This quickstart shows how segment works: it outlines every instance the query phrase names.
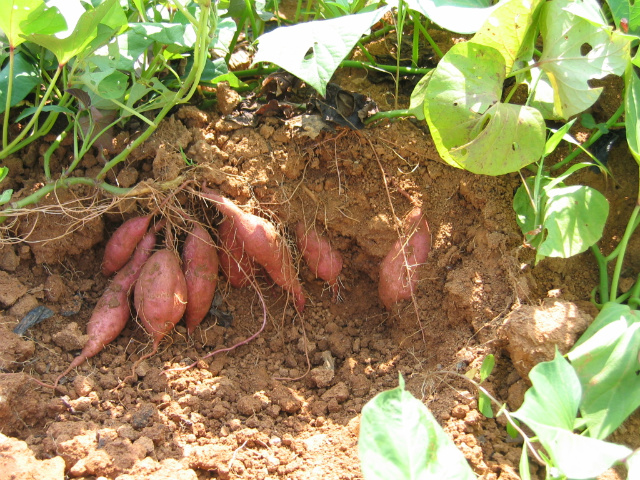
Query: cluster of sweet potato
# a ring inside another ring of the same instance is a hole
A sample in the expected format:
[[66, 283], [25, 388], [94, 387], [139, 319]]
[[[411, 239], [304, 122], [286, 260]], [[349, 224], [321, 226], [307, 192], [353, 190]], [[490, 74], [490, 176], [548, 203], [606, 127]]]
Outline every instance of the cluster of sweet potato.
[[[58, 378], [56, 383], [71, 370], [98, 353], [122, 331], [130, 317], [130, 296], [133, 291], [133, 305], [140, 321], [153, 340], [153, 350], [142, 358], [155, 354], [162, 339], [183, 317], [190, 334], [202, 322], [210, 308], [215, 292], [220, 268], [233, 287], [241, 287], [250, 282], [258, 268], [262, 267], [272, 280], [292, 296], [296, 309], [301, 313], [305, 305], [305, 297], [288, 244], [270, 221], [241, 209], [229, 199], [204, 187], [198, 195], [213, 202], [224, 218], [218, 226], [218, 245], [200, 224], [193, 222], [182, 247], [181, 258], [167, 248], [156, 250], [156, 235], [164, 226], [164, 221], [151, 225], [152, 215], [132, 218], [121, 225], [107, 243], [101, 272], [107, 276], [116, 274], [96, 305], [87, 327], [88, 340], [82, 351]], [[420, 208], [416, 207], [405, 219], [404, 234], [393, 246], [383, 261], [380, 270], [379, 297], [387, 309], [413, 295], [417, 284], [417, 267], [425, 262], [430, 248], [429, 228]], [[341, 254], [330, 245], [329, 241], [313, 228], [307, 228], [301, 221], [295, 228], [298, 250], [313, 273], [327, 282], [337, 299], [339, 286], [338, 279], [343, 263]]]

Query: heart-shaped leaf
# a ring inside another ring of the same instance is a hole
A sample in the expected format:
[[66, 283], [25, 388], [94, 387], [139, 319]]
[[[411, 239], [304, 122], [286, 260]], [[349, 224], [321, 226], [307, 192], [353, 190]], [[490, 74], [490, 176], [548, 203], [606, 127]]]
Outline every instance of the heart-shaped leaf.
[[499, 175], [515, 171], [539, 159], [543, 151], [545, 139], [545, 125], [541, 114], [534, 108], [518, 105], [500, 103], [503, 82], [505, 78], [505, 64], [502, 54], [492, 47], [467, 42], [454, 45], [442, 59], [434, 71], [426, 89], [425, 102], [425, 116], [438, 151], [444, 160], [451, 165], [476, 173], [491, 175]]
[[554, 101], [555, 111], [565, 119], [585, 110], [595, 103], [603, 88], [592, 88], [588, 85], [589, 80], [602, 78], [610, 74], [622, 75], [630, 59], [630, 44], [632, 37], [624, 35], [608, 26], [594, 24], [593, 14], [585, 7], [581, 10], [581, 0], [553, 0], [544, 4], [540, 23], [544, 46], [542, 55], [538, 63], [546, 73], [555, 92]]
[[390, 7], [385, 7], [373, 11], [326, 20], [321, 20], [289, 26], [280, 27], [259, 37], [258, 49], [253, 63], [268, 62], [276, 64], [306, 82], [324, 96], [326, 92], [326, 86], [340, 63], [351, 51], [362, 35], [386, 13]]

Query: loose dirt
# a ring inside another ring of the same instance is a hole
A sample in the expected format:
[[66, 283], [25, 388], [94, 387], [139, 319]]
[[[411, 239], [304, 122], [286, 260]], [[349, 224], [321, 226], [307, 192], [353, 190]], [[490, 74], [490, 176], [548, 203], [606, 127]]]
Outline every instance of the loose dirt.
[[[408, 120], [387, 122], [361, 130], [306, 131], [299, 121], [268, 117], [256, 127], [242, 127], [217, 113], [188, 106], [171, 116], [145, 145], [133, 153], [111, 181], [126, 187], [141, 183], [138, 193], [114, 205], [85, 188], [48, 196], [37, 213], [21, 216], [0, 251], [0, 367], [0, 468], [21, 478], [138, 479], [362, 479], [356, 452], [361, 408], [377, 393], [396, 386], [401, 373], [409, 390], [429, 407], [482, 480], [515, 479], [522, 445], [509, 439], [502, 420], [486, 419], [477, 410], [476, 393], [470, 384], [446, 373], [476, 369], [489, 352], [496, 356], [496, 370], [484, 385], [512, 410], [519, 408], [528, 385], [527, 372], [535, 363], [550, 358], [556, 345], [566, 352], [596, 313], [587, 301], [597, 281], [597, 269], [589, 252], [568, 260], [548, 259], [534, 266], [534, 254], [524, 246], [511, 204], [520, 175], [477, 176], [442, 164], [424, 127]], [[151, 348], [149, 339], [135, 319], [105, 350], [67, 376], [56, 393], [37, 385], [30, 377], [51, 384], [83, 346], [86, 321], [109, 280], [98, 273], [106, 240], [123, 220], [157, 206], [186, 179], [195, 182], [169, 199], [161, 213], [172, 222], [168, 244], [180, 247], [186, 228], [176, 210], [186, 211], [215, 232], [216, 209], [193, 192], [204, 181], [241, 205], [273, 220], [292, 244], [295, 225], [300, 220], [324, 233], [344, 257], [339, 303], [333, 303], [330, 290], [300, 261], [299, 274], [307, 296], [307, 308], [299, 315], [283, 292], [263, 275], [256, 278], [268, 304], [266, 328], [255, 340], [234, 350], [214, 356], [183, 372], [177, 369], [251, 336], [261, 327], [263, 312], [254, 288], [231, 289], [221, 280], [222, 305], [233, 320], [225, 327], [208, 317], [190, 339], [181, 325], [161, 344], [160, 352], [138, 366], [134, 380], [123, 384], [134, 362]], [[397, 238], [402, 219], [417, 203], [424, 209], [432, 234], [432, 251], [422, 268], [416, 297], [388, 313], [381, 307], [376, 290], [380, 261]], [[624, 147], [617, 147], [609, 160], [615, 182], [588, 171], [576, 179], [599, 188], [612, 202], [612, 221], [603, 240], [605, 250], [615, 244], [637, 191], [637, 168]], [[12, 159], [10, 186], [23, 197], [41, 182], [41, 156], [35, 151]], [[11, 331], [37, 305], [52, 309], [53, 315], [28, 329], [22, 338]], [[632, 418], [615, 439], [638, 448], [638, 418]], [[76, 175], [94, 176], [102, 165], [93, 157], [84, 161]], [[387, 86], [367, 86], [366, 92], [381, 104], [385, 102]], [[361, 71], [344, 77], [353, 91], [366, 84]], [[54, 172], [66, 163], [69, 150], [56, 154]], [[630, 258], [629, 275], [639, 272], [640, 256]], [[134, 132], [128, 131], [115, 140], [120, 149]], [[533, 462], [533, 478], [544, 478], [544, 470]]]

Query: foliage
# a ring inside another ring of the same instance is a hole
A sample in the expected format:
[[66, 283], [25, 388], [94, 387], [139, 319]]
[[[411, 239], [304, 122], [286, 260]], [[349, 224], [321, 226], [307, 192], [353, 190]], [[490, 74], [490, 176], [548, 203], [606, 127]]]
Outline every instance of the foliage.
[[375, 479], [385, 480], [391, 478], [399, 480], [438, 478], [469, 480], [476, 478], [463, 456], [439, 425], [427, 408], [404, 389], [404, 380], [400, 375], [398, 388], [380, 393], [365, 405], [362, 411], [358, 446], [363, 474], [368, 480]]

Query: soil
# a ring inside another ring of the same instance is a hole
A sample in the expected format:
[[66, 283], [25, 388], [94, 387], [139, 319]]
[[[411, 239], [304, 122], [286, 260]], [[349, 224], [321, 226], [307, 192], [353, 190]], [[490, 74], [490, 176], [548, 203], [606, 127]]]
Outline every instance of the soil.
[[[304, 130], [297, 119], [267, 117], [255, 127], [244, 127], [220, 114], [218, 110], [185, 106], [169, 117], [147, 143], [133, 153], [110, 181], [124, 187], [139, 185], [132, 194], [116, 201], [83, 187], [50, 195], [30, 212], [17, 218], [0, 251], [0, 368], [0, 471], [9, 472], [4, 478], [77, 479], [361, 479], [357, 448], [360, 414], [364, 405], [379, 392], [396, 387], [401, 373], [409, 391], [427, 405], [482, 480], [515, 479], [522, 445], [509, 439], [503, 419], [487, 419], [478, 412], [474, 386], [446, 372], [464, 373], [479, 366], [486, 355], [496, 355], [496, 368], [484, 385], [513, 411], [521, 405], [528, 384], [527, 373], [534, 364], [552, 358], [555, 346], [565, 353], [598, 312], [588, 301], [599, 274], [589, 252], [567, 260], [547, 259], [534, 266], [534, 253], [524, 245], [512, 208], [513, 195], [521, 180], [518, 174], [495, 177], [474, 175], [442, 164], [425, 127], [408, 120], [386, 122], [358, 131], [337, 128], [331, 131]], [[163, 242], [179, 251], [189, 224], [179, 212], [185, 212], [214, 231], [219, 218], [214, 205], [197, 195], [203, 181], [244, 208], [272, 220], [290, 243], [307, 300], [304, 312], [298, 314], [288, 296], [262, 272], [256, 279], [268, 307], [264, 313], [255, 287], [232, 288], [220, 277], [221, 309], [233, 318], [228, 323], [209, 315], [190, 337], [181, 323], [162, 341], [158, 353], [138, 364], [131, 379], [132, 365], [151, 348], [150, 339], [135, 319], [100, 353], [64, 377], [55, 393], [30, 379], [51, 385], [86, 343], [85, 328], [93, 307], [110, 280], [99, 273], [106, 240], [125, 219], [160, 208], [158, 216], [170, 220]], [[419, 270], [419, 283], [413, 299], [386, 311], [378, 299], [379, 263], [398, 238], [404, 216], [418, 204], [428, 219], [433, 243], [429, 258]], [[587, 170], [573, 179], [599, 188], [611, 201], [611, 220], [601, 244], [606, 252], [618, 241], [637, 191], [637, 167], [624, 146], [616, 147], [608, 160], [614, 181]], [[300, 220], [322, 232], [345, 259], [340, 281], [340, 301], [334, 303], [331, 290], [301, 261], [294, 245], [295, 226]], [[41, 183], [43, 144], [8, 160], [12, 173], [2, 188], [14, 188], [19, 199]], [[343, 87], [372, 96], [383, 110], [389, 109], [389, 84], [371, 85], [362, 71], [346, 71], [339, 80]], [[19, 336], [12, 331], [22, 318], [38, 306], [50, 308], [52, 314]], [[632, 417], [613, 439], [639, 448], [639, 417]], [[75, 174], [92, 178], [102, 166], [96, 157], [88, 157]], [[631, 246], [628, 277], [640, 271], [640, 245]], [[267, 324], [258, 336], [243, 346], [203, 359], [209, 353], [232, 346], [259, 332], [265, 315]], [[60, 171], [72, 149], [68, 146], [55, 156], [51, 170]], [[115, 138], [116, 152], [136, 132], [128, 131]], [[532, 478], [544, 478], [544, 469], [532, 461]], [[623, 472], [610, 471], [607, 478], [619, 478]], [[187, 179], [194, 182], [177, 191]]]

